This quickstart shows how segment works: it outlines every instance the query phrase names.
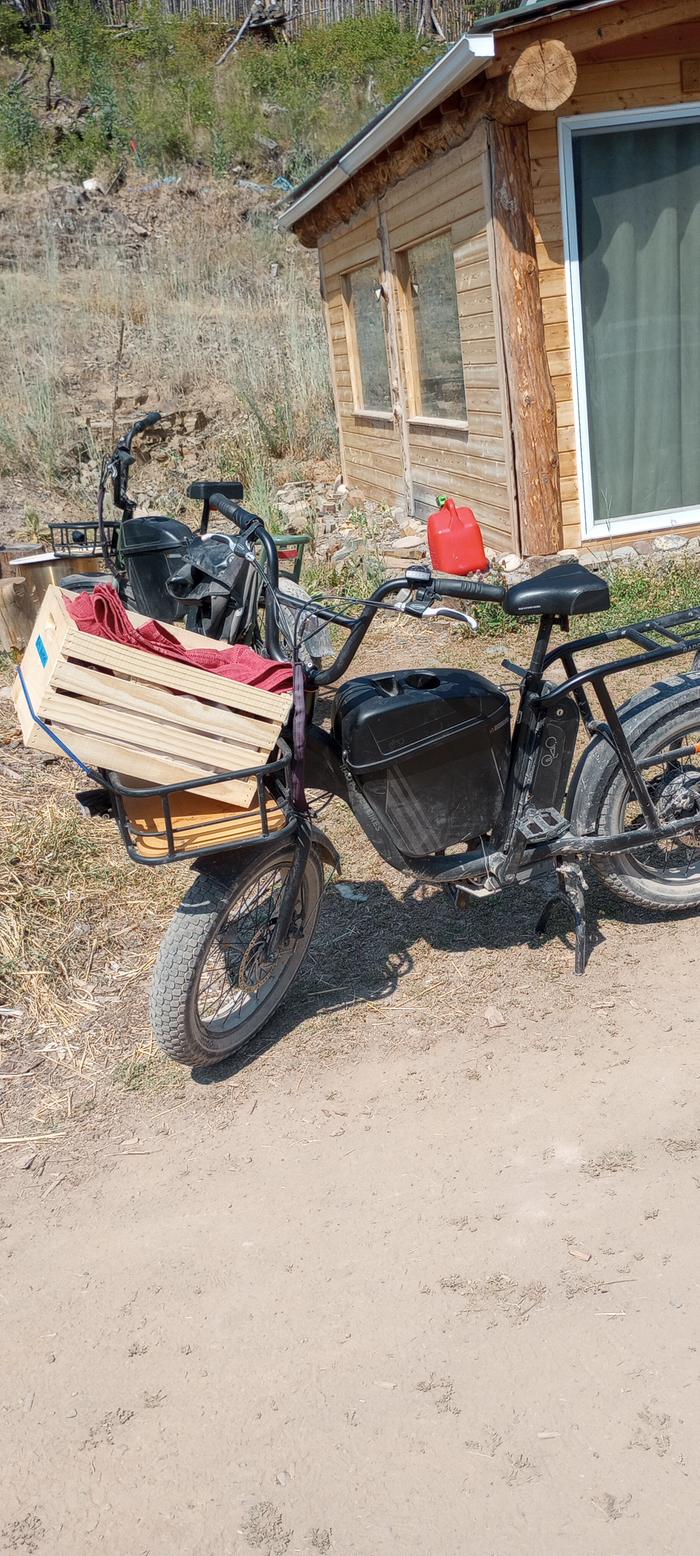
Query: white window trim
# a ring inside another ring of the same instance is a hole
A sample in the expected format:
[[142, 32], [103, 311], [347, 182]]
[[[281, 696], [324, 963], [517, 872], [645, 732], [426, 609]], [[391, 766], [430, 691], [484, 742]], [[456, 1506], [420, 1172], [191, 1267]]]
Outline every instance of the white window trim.
[[633, 128], [648, 125], [700, 120], [700, 101], [669, 106], [617, 111], [560, 118], [558, 126], [560, 174], [563, 212], [564, 250], [572, 373], [572, 387], [579, 486], [581, 494], [581, 539], [602, 539], [692, 525], [700, 522], [700, 505], [672, 511], [664, 510], [659, 512], [595, 523], [589, 424], [586, 390], [582, 297], [580, 280], [573, 158], [573, 139], [577, 133], [603, 132], [617, 128]]

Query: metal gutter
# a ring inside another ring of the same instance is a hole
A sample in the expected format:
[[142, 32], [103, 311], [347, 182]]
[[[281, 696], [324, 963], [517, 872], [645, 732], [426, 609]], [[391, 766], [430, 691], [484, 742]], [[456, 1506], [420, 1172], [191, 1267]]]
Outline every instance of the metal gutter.
[[287, 231], [353, 176], [447, 97], [483, 71], [495, 54], [495, 39], [489, 34], [465, 34], [400, 97], [343, 147], [295, 191], [291, 204], [279, 218], [279, 226]]
[[500, 34], [535, 26], [548, 20], [566, 19], [583, 11], [593, 10], [617, 3], [619, 0], [523, 0], [522, 4], [515, 9], [483, 17], [474, 23], [473, 32], [478, 35], [481, 30]]

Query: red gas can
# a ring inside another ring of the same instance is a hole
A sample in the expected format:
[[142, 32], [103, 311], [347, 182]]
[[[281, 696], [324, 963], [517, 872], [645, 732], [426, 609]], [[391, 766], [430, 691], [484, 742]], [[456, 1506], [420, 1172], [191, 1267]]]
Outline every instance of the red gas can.
[[467, 507], [457, 508], [452, 498], [438, 498], [438, 510], [428, 517], [428, 543], [432, 564], [437, 571], [463, 577], [475, 572], [488, 572], [490, 564], [486, 556], [480, 527], [472, 510]]

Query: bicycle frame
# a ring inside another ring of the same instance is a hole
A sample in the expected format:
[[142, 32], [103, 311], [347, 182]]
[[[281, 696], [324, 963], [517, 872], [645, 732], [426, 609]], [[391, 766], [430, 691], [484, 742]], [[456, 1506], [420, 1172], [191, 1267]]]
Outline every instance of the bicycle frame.
[[[496, 888], [516, 880], [521, 872], [547, 861], [582, 860], [594, 854], [609, 855], [636, 851], [641, 847], [689, 832], [688, 817], [665, 825], [660, 821], [642, 773], [646, 766], [658, 765], [658, 756], [640, 764], [634, 757], [608, 687], [607, 679], [631, 670], [697, 652], [700, 647], [700, 606], [683, 612], [567, 642], [550, 651], [551, 634], [561, 618], [542, 616], [530, 665], [526, 670], [505, 661], [505, 666], [522, 676], [522, 689], [513, 738], [511, 761], [502, 811], [493, 834], [475, 850], [431, 859], [410, 858], [406, 864], [418, 879], [455, 884], [486, 874]], [[646, 828], [615, 835], [582, 835], [563, 827], [554, 837], [537, 839], [536, 829], [528, 825], [545, 715], [572, 696], [589, 736], [605, 739], [613, 748], [646, 820]], [[576, 655], [625, 640], [635, 644], [641, 651], [579, 671]], [[561, 661], [568, 678], [556, 685], [547, 682], [546, 671]], [[604, 718], [595, 719], [587, 688], [591, 687]], [[695, 753], [693, 748], [667, 753], [668, 760]]]

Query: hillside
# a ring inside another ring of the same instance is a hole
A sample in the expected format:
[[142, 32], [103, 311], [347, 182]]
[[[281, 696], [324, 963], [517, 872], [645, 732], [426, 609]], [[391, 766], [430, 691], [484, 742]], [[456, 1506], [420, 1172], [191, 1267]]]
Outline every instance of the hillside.
[[113, 412], [119, 428], [147, 405], [168, 411], [161, 439], [152, 441], [135, 475], [142, 504], [187, 513], [183, 490], [192, 475], [242, 475], [250, 502], [264, 512], [280, 480], [337, 473], [337, 444], [315, 259], [276, 231], [276, 214], [284, 192], [417, 76], [442, 50], [439, 42], [419, 40], [388, 12], [308, 30], [286, 47], [244, 43], [223, 69], [217, 67], [227, 30], [196, 15], [183, 22], [164, 16], [158, 0], [143, 0], [124, 29], [108, 26], [89, 0], [60, 0], [51, 32], [27, 33], [15, 9], [4, 0], [0, 8], [0, 268], [0, 347], [5, 368], [0, 386], [0, 533], [6, 538], [43, 533], [48, 519], [92, 512], [100, 458], [111, 440]]

